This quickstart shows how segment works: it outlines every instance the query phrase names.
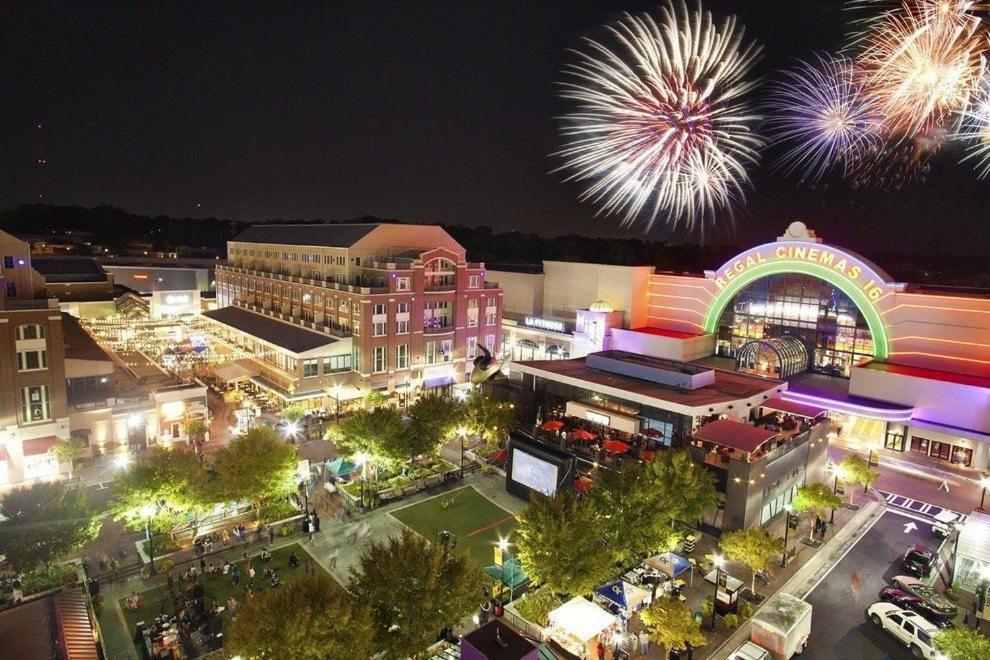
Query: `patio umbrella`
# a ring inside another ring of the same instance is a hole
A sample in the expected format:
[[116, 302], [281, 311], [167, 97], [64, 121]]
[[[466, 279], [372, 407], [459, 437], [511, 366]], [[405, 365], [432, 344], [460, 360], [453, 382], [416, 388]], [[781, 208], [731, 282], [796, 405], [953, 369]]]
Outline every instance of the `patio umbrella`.
[[627, 452], [629, 449], [629, 445], [619, 441], [611, 440], [604, 443], [603, 448], [607, 453], [620, 454]]
[[591, 441], [596, 439], [597, 437], [595, 434], [583, 429], [578, 429], [571, 433], [569, 437], [576, 440], [585, 441]]
[[653, 458], [655, 452], [651, 451], [642, 451], [640, 456], [643, 461], [648, 462]]
[[541, 429], [545, 431], [557, 431], [563, 429], [565, 425], [562, 421], [558, 420], [549, 420], [541, 425]]
[[574, 490], [580, 493], [587, 493], [591, 490], [592, 484], [591, 480], [585, 477], [581, 477], [574, 481]]

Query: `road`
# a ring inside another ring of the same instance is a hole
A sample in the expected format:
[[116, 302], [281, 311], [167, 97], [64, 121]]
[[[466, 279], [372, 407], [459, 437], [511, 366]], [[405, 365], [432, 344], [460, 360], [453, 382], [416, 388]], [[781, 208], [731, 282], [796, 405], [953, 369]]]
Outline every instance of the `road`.
[[[877, 601], [878, 592], [890, 584], [891, 577], [903, 573], [899, 567], [899, 559], [908, 545], [917, 541], [937, 548], [940, 542], [932, 536], [930, 524], [900, 514], [897, 509], [888, 509], [814, 590], [805, 599], [813, 605], [812, 632], [803, 659], [844, 660], [851, 658], [866, 660], [883, 660], [885, 652], [892, 659], [913, 657], [909, 651], [867, 620], [865, 613], [867, 607]], [[854, 599], [851, 586], [853, 570], [859, 573], [861, 584], [858, 600]], [[916, 528], [907, 527], [912, 522]]]

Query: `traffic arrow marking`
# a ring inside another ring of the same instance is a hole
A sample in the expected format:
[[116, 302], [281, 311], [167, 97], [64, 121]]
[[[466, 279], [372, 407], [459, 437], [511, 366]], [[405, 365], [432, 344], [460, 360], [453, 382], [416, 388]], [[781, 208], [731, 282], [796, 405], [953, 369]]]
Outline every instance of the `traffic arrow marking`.
[[904, 525], [904, 533], [908, 533], [919, 528], [917, 526], [914, 522], [909, 522]]

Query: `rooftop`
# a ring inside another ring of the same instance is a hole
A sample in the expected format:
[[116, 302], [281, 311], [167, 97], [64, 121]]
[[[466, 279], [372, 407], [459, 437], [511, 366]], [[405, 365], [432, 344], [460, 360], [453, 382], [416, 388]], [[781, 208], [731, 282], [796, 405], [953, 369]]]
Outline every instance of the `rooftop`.
[[768, 396], [783, 386], [783, 382], [714, 368], [714, 382], [693, 390], [687, 390], [627, 376], [602, 371], [586, 366], [584, 357], [575, 359], [513, 362], [513, 367], [523, 372], [558, 380], [572, 380], [573, 384], [591, 389], [611, 388], [619, 391], [617, 395], [633, 400], [651, 399], [692, 408], [702, 408], [749, 398], [763, 393]]
[[721, 446], [746, 452], [753, 452], [766, 442], [777, 436], [779, 432], [728, 419], [719, 419], [708, 423], [697, 430], [694, 435], [697, 439]]
[[880, 371], [893, 374], [937, 381], [990, 389], [990, 378], [980, 376], [954, 373], [924, 368], [872, 360], [859, 366], [872, 371]]
[[100, 282], [107, 281], [107, 274], [93, 258], [85, 257], [36, 257], [31, 262], [32, 268], [42, 275], [48, 283], [79, 282]]
[[90, 334], [82, 327], [77, 319], [71, 315], [63, 312], [61, 315], [65, 345], [65, 359], [72, 359], [111, 362], [112, 358], [104, 351]]
[[334, 247], [350, 247], [378, 227], [381, 223], [369, 223], [365, 224], [309, 224], [287, 225], [276, 224], [264, 225], [253, 225], [233, 238], [231, 242], [265, 243], [287, 245]]
[[284, 322], [234, 306], [229, 306], [214, 310], [203, 312], [202, 316], [250, 335], [293, 353], [301, 353], [334, 343], [336, 340], [326, 335]]
[[537, 647], [501, 621], [496, 619], [463, 636], [462, 643], [468, 644], [489, 659], [512, 660], [523, 658], [532, 653]]
[[675, 339], [689, 339], [704, 336], [704, 333], [685, 332], [681, 331], [650, 327], [640, 327], [629, 330], [633, 332], [657, 336]]

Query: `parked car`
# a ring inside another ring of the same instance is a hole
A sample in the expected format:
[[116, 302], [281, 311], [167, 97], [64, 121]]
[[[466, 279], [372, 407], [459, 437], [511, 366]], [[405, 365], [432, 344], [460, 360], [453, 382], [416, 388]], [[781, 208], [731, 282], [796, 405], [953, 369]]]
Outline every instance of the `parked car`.
[[938, 632], [939, 628], [920, 615], [909, 610], [902, 609], [891, 603], [879, 602], [870, 606], [867, 610], [868, 617], [877, 626], [889, 633], [906, 646], [917, 657], [929, 659], [938, 658], [941, 654], [935, 649], [932, 637]]
[[751, 641], [746, 641], [737, 648], [726, 660], [773, 660], [773, 655], [765, 649]]
[[943, 617], [953, 619], [957, 616], [958, 610], [957, 606], [940, 593], [933, 587], [925, 584], [918, 579], [908, 576], [895, 576], [892, 581], [894, 588], [925, 600], [931, 607]]
[[910, 575], [921, 577], [927, 577], [938, 563], [938, 553], [934, 550], [922, 544], [914, 544], [909, 547], [902, 557], [901, 564], [902, 568]]
[[908, 609], [916, 612], [940, 627], [948, 627], [952, 626], [958, 610], [953, 604], [948, 607], [943, 607], [936, 601], [930, 601], [920, 596], [895, 588], [885, 588], [878, 594], [881, 601], [894, 604], [903, 609]]
[[932, 529], [933, 535], [939, 538], [948, 538], [954, 529], [960, 518], [960, 514], [947, 510], [942, 510], [940, 513], [934, 516], [935, 521], [932, 525]]

